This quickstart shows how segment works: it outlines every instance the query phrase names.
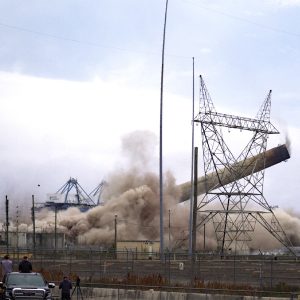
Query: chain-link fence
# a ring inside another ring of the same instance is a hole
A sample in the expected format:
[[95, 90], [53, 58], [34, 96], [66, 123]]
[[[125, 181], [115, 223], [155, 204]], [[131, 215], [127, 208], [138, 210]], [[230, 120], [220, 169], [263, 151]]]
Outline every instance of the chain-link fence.
[[[230, 255], [221, 257], [215, 254], [203, 253], [195, 255], [192, 259], [187, 253], [165, 253], [162, 259], [158, 253], [148, 253], [129, 250], [125, 251], [118, 251], [84, 247], [71, 247], [57, 250], [45, 249], [12, 248], [8, 249], [10, 256], [13, 260], [15, 271], [19, 262], [26, 253], [33, 265], [34, 270], [43, 272], [48, 280], [59, 281], [64, 274], [69, 275], [74, 278], [79, 275], [83, 284], [112, 283], [120, 283], [135, 284], [196, 286], [201, 287], [208, 284], [212, 284], [243, 286], [250, 286], [258, 288], [268, 287], [272, 289], [279, 286], [299, 286], [300, 265], [297, 259], [291, 256], [244, 256]], [[1, 249], [3, 256], [6, 252], [5, 248]]]

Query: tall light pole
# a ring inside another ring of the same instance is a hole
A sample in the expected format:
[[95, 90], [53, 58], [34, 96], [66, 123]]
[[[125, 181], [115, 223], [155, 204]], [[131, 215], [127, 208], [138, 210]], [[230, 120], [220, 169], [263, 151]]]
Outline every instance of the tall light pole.
[[194, 183], [193, 179], [194, 175], [194, 105], [195, 94], [194, 73], [194, 58], [193, 56], [192, 65], [193, 72], [192, 89], [192, 138], [192, 148], [191, 167], [191, 185], [190, 204], [190, 216], [189, 221], [190, 219], [189, 226], [189, 253], [190, 257], [192, 257], [193, 245], [193, 240], [192, 236], [193, 230], [193, 217], [194, 197]]
[[163, 213], [164, 209], [163, 200], [163, 171], [162, 154], [163, 150], [162, 148], [163, 126], [163, 90], [164, 68], [164, 60], [165, 44], [166, 24], [167, 18], [168, 0], [166, 0], [165, 12], [164, 23], [163, 37], [162, 52], [161, 78], [160, 97], [160, 137], [159, 158], [159, 178], [160, 200], [160, 257], [162, 261], [163, 259], [164, 247], [164, 234]]
[[5, 201], [6, 205], [5, 204], [6, 208], [6, 225], [5, 223], [6, 227], [6, 254], [8, 254], [9, 242], [9, 202], [7, 194], [6, 196], [6, 203]]

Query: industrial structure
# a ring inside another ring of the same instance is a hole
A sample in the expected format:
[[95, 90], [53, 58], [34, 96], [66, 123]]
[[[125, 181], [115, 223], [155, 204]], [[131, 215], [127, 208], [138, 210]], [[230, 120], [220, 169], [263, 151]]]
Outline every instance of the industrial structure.
[[[200, 99], [199, 112], [193, 121], [200, 124], [201, 129], [204, 171], [204, 181], [197, 189], [197, 194], [204, 193], [203, 197], [194, 197], [194, 206], [193, 221], [195, 225], [194, 230], [198, 230], [209, 222], [213, 223], [219, 250], [222, 255], [228, 249], [243, 250], [248, 249], [248, 243], [252, 240], [251, 236], [254, 231], [257, 222], [292, 252], [291, 247], [292, 245], [263, 194], [264, 172], [265, 168], [290, 157], [284, 145], [266, 152], [268, 135], [280, 133], [270, 122], [271, 97], [272, 90], [269, 92], [259, 111], [254, 119], [220, 113], [216, 111], [202, 77], [200, 75]], [[236, 158], [226, 143], [222, 133], [223, 127], [231, 129], [246, 130], [253, 133], [252, 137], [246, 146]]]
[[102, 198], [101, 198], [104, 187], [107, 185], [107, 182], [103, 180], [89, 193], [89, 197], [96, 200], [93, 201], [98, 205], [103, 205], [103, 201]]
[[79, 208], [82, 212], [86, 211], [102, 203], [101, 202], [101, 195], [106, 182], [102, 181], [92, 192], [88, 194], [78, 182], [76, 178], [70, 178], [58, 191], [52, 194], [48, 194], [47, 197], [48, 198], [46, 202], [37, 204], [36, 207], [38, 209], [47, 208], [53, 210], [65, 210], [71, 207], [75, 207]]
[[[194, 205], [192, 217], [193, 225], [193, 245], [196, 245], [196, 231], [205, 228], [205, 224], [213, 224], [219, 251], [222, 255], [229, 249], [240, 251], [248, 250], [256, 224], [258, 223], [294, 254], [292, 245], [273, 212], [273, 207], [269, 205], [263, 194], [264, 173], [265, 169], [290, 158], [289, 152], [286, 145], [281, 145], [267, 150], [267, 142], [269, 134], [279, 134], [278, 130], [270, 123], [271, 95], [271, 90], [268, 94], [256, 117], [254, 119], [218, 113], [215, 109], [202, 77], [200, 77], [200, 99], [199, 112], [194, 119], [194, 123], [200, 124], [202, 141], [204, 176], [199, 178], [196, 173], [194, 183], [187, 182], [177, 186], [181, 191], [180, 202], [192, 199]], [[55, 248], [58, 247], [58, 234], [57, 211], [67, 209], [71, 207], [76, 207], [83, 212], [103, 203], [101, 196], [104, 189], [107, 184], [104, 180], [88, 194], [82, 187], [75, 178], [71, 178], [55, 193], [49, 194], [46, 203], [34, 203], [34, 196], [32, 207], [32, 233], [26, 232], [20, 237], [17, 233], [15, 240], [17, 244], [32, 244], [34, 248], [44, 245], [49, 239], [54, 240]], [[251, 139], [239, 155], [235, 156], [226, 143], [222, 131], [224, 127], [230, 129], [237, 129], [241, 131], [249, 131], [252, 135]], [[35, 224], [35, 209], [47, 208], [55, 211], [53, 233], [48, 239], [42, 239], [43, 232], [38, 235]], [[6, 221], [3, 225], [5, 236], [0, 242], [7, 246], [13, 243], [13, 238], [9, 238], [8, 200], [6, 196]], [[117, 250], [117, 241], [117, 226], [115, 218], [115, 233], [114, 246]], [[65, 237], [62, 235], [60, 244], [65, 245]], [[147, 246], [152, 247], [152, 242], [147, 241]], [[75, 243], [83, 241], [73, 241]]]

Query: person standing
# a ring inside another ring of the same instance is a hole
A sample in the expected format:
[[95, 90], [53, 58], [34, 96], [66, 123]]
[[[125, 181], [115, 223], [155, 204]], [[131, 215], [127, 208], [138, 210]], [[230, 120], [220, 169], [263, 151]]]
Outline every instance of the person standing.
[[69, 300], [71, 299], [70, 294], [71, 288], [72, 290], [72, 284], [70, 280], [69, 280], [67, 276], [64, 276], [62, 281], [61, 281], [59, 285], [59, 289], [61, 289], [61, 300]]
[[19, 272], [24, 273], [28, 273], [32, 272], [32, 265], [30, 261], [29, 261], [27, 256], [24, 256], [22, 261], [19, 264]]
[[1, 262], [2, 267], [3, 283], [5, 280], [5, 278], [7, 274], [12, 272], [13, 268], [13, 264], [11, 260], [10, 259], [10, 258], [8, 254], [7, 255], [6, 254]]

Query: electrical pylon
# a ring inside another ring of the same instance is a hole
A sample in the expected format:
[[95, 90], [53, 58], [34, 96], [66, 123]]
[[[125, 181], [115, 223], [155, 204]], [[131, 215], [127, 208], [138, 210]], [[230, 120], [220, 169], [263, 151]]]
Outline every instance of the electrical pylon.
[[[241, 161], [246, 165], [250, 158], [258, 154], [262, 154], [266, 151], [268, 135], [280, 133], [270, 122], [271, 97], [271, 89], [254, 119], [218, 113], [216, 111], [202, 77], [200, 75], [200, 99], [199, 112], [193, 121], [200, 123], [201, 127], [204, 172], [205, 176], [212, 172], [216, 172], [218, 179], [218, 187], [205, 193], [204, 197], [197, 200], [197, 230], [209, 221], [213, 223], [219, 250], [222, 256], [229, 249], [240, 251], [247, 250], [257, 222], [294, 254], [291, 248], [292, 245], [276, 217], [271, 207], [263, 196], [264, 168], [259, 172], [252, 172], [247, 177], [243, 172], [244, 168], [237, 168], [237, 162]], [[225, 142], [221, 128], [238, 129], [242, 132], [246, 130], [252, 132], [253, 136], [237, 158], [235, 157]], [[229, 175], [233, 179], [231, 183], [222, 186], [224, 177]], [[254, 171], [256, 161], [252, 166]]]

